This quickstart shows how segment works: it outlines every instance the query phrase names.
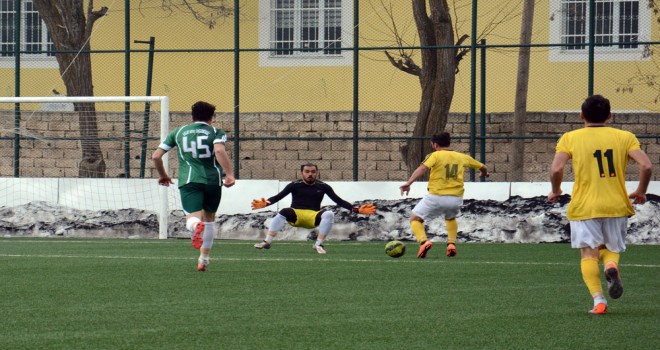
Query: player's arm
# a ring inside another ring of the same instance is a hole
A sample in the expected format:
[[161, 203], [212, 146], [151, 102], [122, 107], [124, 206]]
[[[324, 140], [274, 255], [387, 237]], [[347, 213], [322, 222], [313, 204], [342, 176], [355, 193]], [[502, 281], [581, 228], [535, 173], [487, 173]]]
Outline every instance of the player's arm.
[[652, 174], [652, 164], [647, 154], [643, 150], [639, 149], [635, 149], [628, 153], [629, 157], [635, 161], [638, 165], [639, 171], [639, 183], [637, 189], [628, 196], [633, 199], [633, 204], [642, 204], [646, 202], [646, 194], [648, 187]]
[[400, 188], [401, 195], [408, 194], [410, 190], [410, 185], [411, 187], [412, 183], [425, 174], [429, 169], [425, 164], [421, 164], [412, 174], [406, 183], [403, 184]]
[[548, 196], [548, 201], [552, 202], [556, 202], [559, 198], [562, 193], [561, 186], [562, 180], [563, 182], [564, 169], [567, 163], [570, 158], [570, 154], [563, 152], [557, 152], [554, 157], [551, 167], [550, 172], [550, 177], [552, 189]]
[[259, 199], [254, 199], [251, 204], [253, 210], [264, 208], [269, 205], [277, 202], [292, 192], [294, 186], [294, 182], [291, 182], [281, 191], [277, 194], [267, 199], [263, 198]]
[[489, 173], [487, 168], [485, 164], [481, 164], [483, 165], [478, 169], [480, 172], [480, 177], [489, 177], [490, 174]]
[[215, 157], [218, 162], [222, 168], [226, 176], [223, 183], [225, 187], [230, 187], [235, 184], [235, 180], [232, 166], [225, 148], [225, 144], [222, 142], [214, 143], [214, 151]]
[[467, 156], [469, 159], [468, 167], [469, 166], [474, 169], [480, 171], [480, 177], [489, 177], [489, 173], [487, 168], [486, 165], [469, 156]]
[[152, 161], [159, 175], [158, 183], [163, 186], [168, 186], [173, 183], [172, 179], [169, 176], [164, 166], [163, 157], [167, 152], [161, 148], [157, 148], [152, 155]]
[[339, 197], [334, 191], [330, 185], [324, 184], [324, 188], [325, 194], [339, 206], [348, 210], [353, 210], [353, 205], [347, 201]]
[[372, 203], [364, 204], [360, 206], [356, 205], [355, 206], [341, 198], [335, 193], [331, 186], [326, 184], [325, 192], [331, 200], [332, 200], [336, 203], [341, 207], [349, 210], [354, 213], [365, 214], [374, 214], [376, 210], [376, 206]]

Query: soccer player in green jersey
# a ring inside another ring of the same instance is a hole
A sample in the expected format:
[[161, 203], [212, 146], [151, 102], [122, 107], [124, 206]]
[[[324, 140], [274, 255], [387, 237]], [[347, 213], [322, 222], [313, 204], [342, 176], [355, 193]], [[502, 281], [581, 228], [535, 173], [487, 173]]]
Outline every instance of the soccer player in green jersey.
[[[555, 156], [551, 166], [551, 181], [552, 189], [548, 196], [549, 202], [556, 202], [562, 193], [561, 187], [565, 165], [571, 159], [575, 180], [572, 195], [567, 211], [571, 234], [571, 246], [580, 250], [582, 278], [593, 298], [593, 307], [589, 312], [593, 314], [607, 314], [607, 308], [600, 277], [599, 261], [603, 263], [609, 296], [615, 300], [623, 294], [623, 287], [618, 267], [620, 255], [625, 249], [625, 239], [628, 217], [634, 215], [633, 204], [641, 204], [646, 202], [646, 193], [652, 172], [652, 165], [650, 159], [640, 147], [640, 143], [632, 133], [607, 126], [607, 122], [611, 117], [609, 100], [598, 94], [585, 99], [580, 117], [584, 122], [584, 128], [564, 133], [557, 143]], [[639, 173], [639, 184], [635, 191], [628, 194], [625, 185], [625, 177], [629, 158], [638, 163]]]
[[428, 221], [441, 216], [444, 217], [448, 236], [446, 254], [449, 258], [457, 255], [456, 244], [458, 225], [456, 218], [463, 203], [464, 185], [463, 177], [465, 169], [470, 168], [480, 171], [480, 176], [485, 177], [490, 176], [486, 166], [468, 155], [451, 150], [450, 146], [451, 138], [449, 132], [444, 132], [432, 136], [432, 146], [435, 151], [427, 155], [423, 162], [412, 174], [406, 183], [399, 187], [402, 195], [409, 193], [411, 184], [430, 170], [428, 185], [428, 192], [412, 210], [410, 220], [411, 229], [420, 245], [417, 258], [425, 258], [433, 243], [428, 240], [423, 221]]
[[[231, 187], [235, 182], [233, 171], [225, 146], [227, 139], [225, 132], [212, 126], [211, 123], [215, 114], [215, 106], [207, 102], [199, 101], [192, 106], [192, 117], [193, 123], [179, 127], [172, 131], [153, 153], [152, 160], [159, 175], [158, 184], [168, 187], [173, 182], [164, 167], [162, 157], [176, 146], [179, 164], [178, 175], [178, 184], [183, 210], [186, 215], [186, 228], [192, 232], [192, 244], [195, 249], [200, 249], [200, 256], [198, 260], [198, 271], [206, 271], [209, 261], [209, 254], [211, 250], [216, 232], [215, 216], [221, 200], [222, 186]], [[223, 183], [222, 179], [223, 169], [226, 176]]]

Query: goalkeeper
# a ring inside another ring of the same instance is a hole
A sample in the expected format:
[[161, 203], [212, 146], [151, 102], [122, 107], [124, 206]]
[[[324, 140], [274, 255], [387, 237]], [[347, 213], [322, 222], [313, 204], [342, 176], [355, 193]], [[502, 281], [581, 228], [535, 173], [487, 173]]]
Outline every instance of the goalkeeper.
[[292, 194], [292, 202], [291, 207], [282, 209], [271, 221], [266, 237], [263, 242], [253, 245], [258, 249], [269, 249], [275, 237], [284, 227], [287, 222], [292, 226], [312, 229], [318, 227], [318, 236], [313, 246], [314, 250], [320, 254], [326, 254], [323, 244], [334, 223], [334, 215], [332, 211], [321, 210], [321, 202], [326, 194], [338, 205], [355, 213], [364, 214], [374, 214], [376, 210], [375, 204], [365, 204], [358, 207], [340, 198], [328, 184], [318, 180], [318, 168], [316, 164], [306, 163], [301, 166], [301, 179], [290, 183], [279, 193], [267, 199], [263, 198], [252, 200], [252, 210], [260, 209], [279, 201], [288, 195]]

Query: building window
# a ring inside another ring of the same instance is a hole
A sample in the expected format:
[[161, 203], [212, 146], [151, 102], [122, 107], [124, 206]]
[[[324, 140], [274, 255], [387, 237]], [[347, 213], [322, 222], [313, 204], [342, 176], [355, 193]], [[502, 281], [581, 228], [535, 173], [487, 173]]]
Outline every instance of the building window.
[[[595, 43], [600, 44], [594, 48], [599, 60], [635, 60], [644, 59], [643, 55], [644, 49], [638, 42], [643, 41], [650, 41], [650, 33], [651, 25], [650, 16], [651, 10], [638, 0], [596, 0], [594, 9], [595, 19], [595, 30], [594, 35]], [[551, 60], [580, 60], [588, 50], [589, 30], [589, 0], [551, 0], [551, 42], [565, 44], [557, 48], [551, 49]]]
[[270, 50], [261, 52], [260, 61], [264, 65], [308, 65], [347, 65], [346, 58], [352, 56], [352, 50], [342, 50], [342, 47], [350, 47], [352, 40], [352, 0], [260, 0], [260, 47]]
[[[53, 52], [44, 53], [43, 51], [51, 51], [55, 49], [45, 24], [41, 19], [32, 1], [33, 0], [21, 0], [20, 27], [20, 41], [21, 61], [26, 60], [26, 68], [33, 67], [42, 67], [41, 63], [56, 62]], [[0, 0], [0, 58], [3, 62], [2, 66], [6, 67], [9, 62], [14, 62], [13, 58], [15, 54], [15, 31], [16, 29], [14, 25], [16, 16], [15, 0]]]

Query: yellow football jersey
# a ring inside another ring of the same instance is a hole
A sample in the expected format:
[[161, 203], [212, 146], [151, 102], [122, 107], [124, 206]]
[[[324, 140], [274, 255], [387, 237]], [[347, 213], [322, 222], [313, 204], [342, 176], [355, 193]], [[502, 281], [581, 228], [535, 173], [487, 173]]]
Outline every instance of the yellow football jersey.
[[583, 220], [596, 218], [632, 216], [634, 212], [625, 187], [625, 177], [630, 151], [640, 149], [640, 144], [635, 135], [629, 132], [610, 127], [587, 127], [565, 133], [557, 143], [556, 152], [568, 153], [571, 159], [575, 180], [571, 200], [567, 209], [567, 216], [569, 220]]
[[428, 185], [428, 190], [429, 194], [456, 196], [462, 197], [464, 192], [464, 171], [467, 167], [479, 169], [484, 165], [468, 155], [459, 152], [448, 150], [440, 150], [427, 155], [425, 159], [422, 163], [430, 169], [430, 173]]

